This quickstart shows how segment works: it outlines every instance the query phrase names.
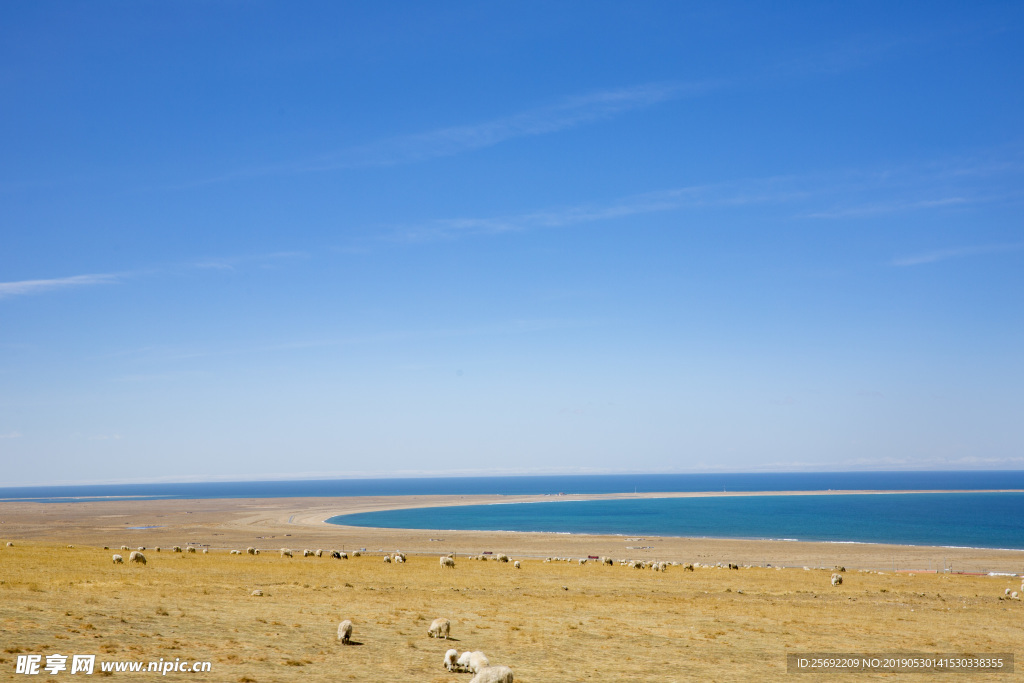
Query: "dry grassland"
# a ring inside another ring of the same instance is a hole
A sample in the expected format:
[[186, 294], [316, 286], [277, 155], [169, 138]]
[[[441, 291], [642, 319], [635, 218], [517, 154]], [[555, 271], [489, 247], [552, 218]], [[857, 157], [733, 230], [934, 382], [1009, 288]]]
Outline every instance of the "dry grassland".
[[[399, 680], [469, 682], [470, 674], [450, 674], [441, 667], [445, 649], [483, 650], [493, 663], [512, 666], [518, 681], [638, 680], [642, 681], [786, 679], [786, 652], [1013, 652], [1024, 634], [1022, 602], [1001, 599], [1005, 587], [1020, 590], [1019, 579], [952, 575], [848, 573], [841, 587], [829, 586], [830, 571], [756, 568], [735, 570], [671, 567], [664, 573], [614, 566], [523, 560], [521, 571], [507, 564], [458, 558], [455, 570], [440, 568], [437, 556], [410, 556], [406, 564], [385, 564], [377, 553], [347, 560], [258, 555], [147, 553], [148, 566], [112, 565], [111, 554], [124, 551], [23, 542], [0, 550], [0, 677], [13, 676], [16, 654], [98, 654], [98, 660], [207, 660], [213, 662], [212, 674], [168, 674], [171, 678], [224, 681], [336, 681]], [[452, 620], [452, 641], [434, 640], [425, 635], [431, 620], [440, 615]], [[342, 646], [336, 640], [337, 623], [346, 617], [354, 622], [353, 646]], [[975, 675], [970, 680], [1003, 680], [1006, 676]], [[861, 674], [848, 678], [862, 682], [874, 677]]]

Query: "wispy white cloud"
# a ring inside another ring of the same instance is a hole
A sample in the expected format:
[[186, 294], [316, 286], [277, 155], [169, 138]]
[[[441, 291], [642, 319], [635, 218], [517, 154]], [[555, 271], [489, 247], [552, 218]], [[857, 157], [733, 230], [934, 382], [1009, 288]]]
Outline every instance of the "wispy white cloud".
[[717, 87], [712, 83], [679, 84], [669, 83], [656, 83], [602, 91], [566, 99], [559, 103], [479, 123], [441, 128], [424, 133], [398, 137], [349, 151], [347, 163], [355, 165], [387, 165], [418, 161], [429, 158], [447, 156], [495, 145], [510, 139], [549, 134], [600, 120], [608, 119], [628, 111], [647, 107], [687, 95], [695, 95]]
[[279, 263], [290, 260], [308, 258], [309, 254], [302, 251], [283, 251], [279, 252], [222, 257], [208, 257], [194, 260], [187, 266], [195, 269], [206, 270], [223, 270], [232, 271], [244, 265], [255, 264], [263, 268], [275, 268]]
[[986, 254], [1001, 253], [1017, 251], [1024, 249], [1024, 242], [1015, 243], [969, 246], [941, 249], [895, 259], [890, 264], [899, 267], [916, 266], [946, 260]]
[[11, 432], [3, 434], [0, 434], [0, 439], [13, 439], [20, 438], [23, 436], [20, 432]]
[[104, 284], [110, 284], [118, 282], [122, 276], [114, 274], [86, 274], [61, 278], [17, 281], [0, 283], [0, 298], [37, 294], [58, 289]]
[[701, 94], [723, 86], [720, 82], [652, 83], [614, 89], [608, 89], [568, 98], [556, 103], [480, 122], [444, 127], [420, 133], [398, 136], [298, 161], [250, 167], [201, 181], [195, 184], [209, 184], [263, 176], [288, 175], [378, 166], [388, 166], [419, 162], [434, 158], [445, 157], [493, 146], [512, 139], [551, 134], [586, 124], [613, 118], [629, 111], [647, 108], [667, 101]]
[[688, 207], [733, 206], [767, 203], [780, 203], [806, 197], [809, 192], [792, 186], [792, 179], [779, 177], [726, 183], [688, 186], [628, 196], [605, 204], [587, 204], [549, 209], [502, 217], [439, 219], [415, 225], [402, 226], [386, 236], [390, 240], [404, 242], [422, 242], [455, 238], [463, 236], [496, 234], [534, 229], [553, 228], [617, 219], [637, 215], [676, 210]]
[[112, 441], [121, 440], [122, 436], [116, 432], [112, 434], [100, 434], [90, 435], [86, 437], [88, 440], [103, 441]]
[[933, 209], [975, 203], [980, 203], [985, 200], [981, 198], [951, 197], [946, 197], [935, 199], [925, 199], [905, 201], [896, 201], [839, 208], [821, 211], [816, 211], [805, 214], [806, 218], [839, 219], [927, 209]]

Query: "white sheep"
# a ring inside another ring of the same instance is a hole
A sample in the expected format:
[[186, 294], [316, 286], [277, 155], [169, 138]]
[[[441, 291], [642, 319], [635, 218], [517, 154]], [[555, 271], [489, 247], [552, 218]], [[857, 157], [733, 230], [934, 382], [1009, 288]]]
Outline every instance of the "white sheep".
[[359, 557], [361, 556], [361, 552], [359, 551], [355, 551], [352, 553], [352, 557]]
[[843, 583], [843, 579], [842, 575], [834, 572], [831, 576], [831, 586], [838, 586]]
[[394, 562], [397, 563], [405, 563], [405, 556], [400, 554], [396, 554], [394, 557]]
[[1016, 600], [1020, 599], [1019, 596], [1019, 592], [1015, 591], [1011, 593], [1011, 599]]
[[129, 563], [137, 563], [145, 565], [148, 562], [142, 552], [136, 551], [132, 551], [129, 556]]
[[307, 549], [303, 549], [303, 557], [308, 557], [314, 554], [313, 552]]
[[240, 555], [242, 554], [240, 550], [236, 549], [232, 549], [229, 554], [234, 555]]
[[438, 618], [433, 620], [428, 631], [428, 636], [435, 638], [439, 638], [443, 637], [447, 640], [449, 638], [450, 630], [450, 621], [446, 618]]
[[[127, 551], [131, 549], [127, 546], [127, 545], [123, 545], [119, 548], [123, 551]], [[10, 543], [8, 543], [8, 546], [13, 545]]]
[[254, 555], [255, 553], [255, 548], [253, 547], [247, 547], [246, 552], [249, 555]]
[[119, 554], [114, 554], [112, 557], [112, 562], [115, 564], [123, 564], [123, 556]]
[[193, 554], [194, 554], [197, 552], [195, 547], [188, 546], [190, 547], [187, 548], [187, 552]]
[[391, 563], [392, 559], [390, 555], [384, 555], [383, 558], [383, 562], [386, 563]]
[[450, 556], [441, 556], [440, 559], [440, 566], [443, 568], [455, 568], [455, 563], [454, 559]]
[[344, 644], [349, 644], [352, 635], [353, 625], [350, 620], [344, 620], [338, 625], [337, 638]]
[[578, 564], [581, 566], [585, 565], [587, 563], [587, 559], [585, 558], [579, 558], [578, 560]]
[[183, 551], [182, 550], [181, 546], [179, 546], [175, 545], [174, 547], [173, 545], [172, 551], [176, 553], [180, 553]]
[[482, 651], [468, 651], [463, 653], [457, 660], [457, 664], [464, 669], [476, 674], [479, 670], [489, 666], [489, 661]]
[[202, 552], [204, 553], [202, 554], [207, 554], [209, 553], [209, 549], [208, 548], [204, 548]]
[[280, 553], [281, 557], [285, 557], [292, 558], [293, 554], [291, 550], [286, 548], [281, 548]]
[[453, 672], [457, 670], [458, 668], [456, 661], [458, 655], [458, 651], [454, 649], [450, 649], [445, 653], [444, 660], [444, 666], [448, 671]]
[[521, 567], [520, 560], [519, 562], [518, 560], [514, 562], [513, 565], [515, 569], [520, 569]]
[[259, 597], [263, 596], [263, 591], [259, 589], [256, 589], [251, 592], [251, 596], [255, 597]]
[[471, 679], [470, 683], [513, 683], [513, 674], [511, 669], [506, 666], [498, 666], [494, 667], [487, 667], [480, 669], [478, 673]]
[[[12, 547], [14, 546], [13, 542], [8, 541], [6, 544], [6, 547]], [[128, 549], [126, 548], [121, 548], [124, 549]]]
[[501, 553], [496, 556], [496, 561], [505, 563], [509, 562], [509, 558], [507, 554]]

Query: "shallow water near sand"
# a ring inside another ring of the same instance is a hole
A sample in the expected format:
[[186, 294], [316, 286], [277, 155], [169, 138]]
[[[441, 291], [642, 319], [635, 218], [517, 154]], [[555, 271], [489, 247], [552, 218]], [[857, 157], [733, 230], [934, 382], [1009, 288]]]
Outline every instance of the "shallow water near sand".
[[619, 534], [637, 537], [634, 544], [642, 546], [642, 536], [672, 536], [873, 543], [1013, 549], [1024, 549], [1024, 493], [990, 493], [945, 493], [714, 497], [518, 503], [396, 510], [353, 514], [334, 517], [327, 522], [352, 526], [448, 530], [562, 532], [594, 534]]

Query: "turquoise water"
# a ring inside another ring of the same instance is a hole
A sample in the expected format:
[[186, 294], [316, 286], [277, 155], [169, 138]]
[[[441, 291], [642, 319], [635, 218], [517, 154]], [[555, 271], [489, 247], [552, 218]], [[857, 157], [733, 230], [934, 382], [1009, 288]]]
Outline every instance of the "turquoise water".
[[0, 487], [0, 499], [45, 502], [82, 502], [108, 500], [251, 498], [407, 495], [528, 494], [646, 492], [755, 491], [891, 490], [967, 490], [1024, 489], [1024, 471], [925, 471], [921, 472], [837, 472], [686, 474], [644, 474], [407, 478], [225, 482], [157, 483], [23, 487]]
[[330, 518], [331, 523], [356, 526], [445, 530], [496, 530], [604, 534], [800, 540], [809, 541], [889, 543], [915, 545], [1024, 549], [1024, 493], [857, 494], [829, 495], [719, 497], [578, 501], [483, 505], [363, 513]]

